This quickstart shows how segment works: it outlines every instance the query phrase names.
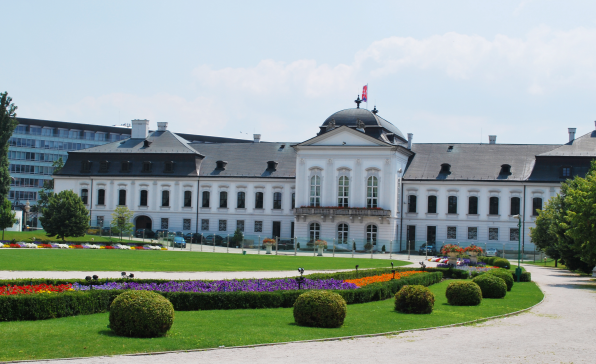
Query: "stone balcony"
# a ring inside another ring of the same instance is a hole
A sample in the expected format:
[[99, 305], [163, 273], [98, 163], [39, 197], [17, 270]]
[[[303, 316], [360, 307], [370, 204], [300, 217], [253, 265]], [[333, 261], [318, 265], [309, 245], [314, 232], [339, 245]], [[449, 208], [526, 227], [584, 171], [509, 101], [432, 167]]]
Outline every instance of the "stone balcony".
[[[349, 218], [353, 221], [360, 221], [361, 223], [363, 217], [378, 217], [382, 224], [384, 219], [391, 216], [391, 210], [358, 208], [345, 208], [323, 207], [301, 207], [294, 209], [294, 213], [297, 219], [303, 218], [305, 222], [307, 216], [320, 216], [324, 223], [328, 217], [332, 223], [336, 216]], [[389, 223], [388, 219], [386, 223]]]

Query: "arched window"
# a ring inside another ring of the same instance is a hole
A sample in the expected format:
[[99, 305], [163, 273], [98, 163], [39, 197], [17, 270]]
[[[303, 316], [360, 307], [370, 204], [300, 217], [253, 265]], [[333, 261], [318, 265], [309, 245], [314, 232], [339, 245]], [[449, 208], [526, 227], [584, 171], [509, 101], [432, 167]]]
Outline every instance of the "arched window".
[[87, 205], [88, 203], [88, 189], [82, 189], [81, 192], [81, 199], [83, 203], [83, 204]]
[[311, 223], [309, 227], [309, 229], [310, 241], [313, 242], [319, 239], [320, 237], [320, 225], [317, 223]]
[[367, 181], [367, 208], [377, 208], [378, 206], [378, 181], [377, 177], [373, 176], [370, 176]]
[[518, 215], [520, 212], [520, 198], [518, 197], [512, 197], [511, 200], [510, 215]]
[[338, 187], [338, 207], [348, 207], [349, 205], [348, 197], [349, 195], [349, 178], [346, 176], [341, 176], [340, 178], [339, 176]]
[[280, 192], [275, 192], [273, 195], [273, 209], [281, 209], [282, 207], [282, 193]]
[[430, 213], [437, 213], [437, 196], [433, 195], [429, 195], [431, 196], [428, 196], [427, 205], [427, 212]]
[[320, 176], [316, 175], [311, 177], [310, 184], [310, 206], [318, 207], [320, 206], [321, 198], [321, 180]]
[[451, 214], [457, 214], [457, 196], [449, 196], [448, 199], [448, 213]]
[[168, 190], [164, 190], [163, 192], [162, 190], [162, 207], [168, 207], [169, 205], [169, 201], [170, 193]]
[[337, 234], [338, 242], [338, 244], [347, 244], [348, 242], [348, 238], [349, 228], [347, 224], [338, 224]]
[[469, 199], [468, 210], [468, 214], [473, 215], [479, 214], [478, 213], [478, 197], [474, 196], [470, 196]]
[[141, 190], [140, 193], [140, 206], [147, 206], [148, 204], [148, 191], [146, 190]]
[[98, 192], [98, 199], [97, 204], [100, 205], [105, 205], [105, 189], [99, 189]]
[[499, 198], [497, 197], [490, 197], [489, 202], [489, 214], [492, 215], [498, 215], [499, 213]]
[[533, 199], [533, 209], [532, 216], [537, 216], [539, 215], [538, 210], [542, 210], [542, 198], [536, 197], [534, 198]]
[[[184, 207], [192, 207], [192, 191], [184, 191], [184, 202], [183, 200]], [[190, 229], [185, 229], [188, 230]]]
[[227, 208], [227, 192], [225, 191], [221, 191], [220, 194], [220, 203], [219, 207], [222, 208]]
[[258, 209], [263, 209], [263, 192], [256, 192], [255, 195], [255, 208]]
[[245, 208], [245, 192], [241, 192], [243, 191], [237, 193], [237, 208]]
[[205, 208], [209, 208], [210, 206], [210, 192], [208, 191], [203, 191], [202, 194], [202, 207]]
[[366, 241], [372, 243], [372, 245], [376, 245], [377, 241], [377, 226], [375, 225], [369, 225], [367, 226], [366, 235]]

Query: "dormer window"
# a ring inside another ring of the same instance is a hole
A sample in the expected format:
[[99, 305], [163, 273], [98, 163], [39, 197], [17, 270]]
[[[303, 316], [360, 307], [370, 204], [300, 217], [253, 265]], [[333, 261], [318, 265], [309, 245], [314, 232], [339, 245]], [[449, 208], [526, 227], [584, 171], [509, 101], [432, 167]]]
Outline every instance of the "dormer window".
[[223, 161], [219, 160], [221, 161], [216, 161], [216, 168], [219, 170], [225, 170], [225, 168], [228, 162], [227, 161]]
[[440, 173], [444, 174], [448, 174], [451, 173], [450, 168], [451, 167], [450, 165], [445, 163], [446, 164], [442, 164], [441, 167]]
[[267, 170], [270, 170], [275, 171], [278, 165], [278, 162], [274, 161], [268, 161], [267, 164]]
[[85, 173], [89, 173], [91, 169], [91, 161], [85, 160], [87, 161], [82, 161], [81, 166], [81, 172]]
[[108, 172], [109, 164], [109, 162], [107, 161], [101, 161], [100, 164], [99, 172], [101, 173], [105, 173]]
[[561, 177], [564, 178], [570, 178], [572, 173], [572, 169], [571, 166], [563, 166], [561, 169]]
[[165, 167], [164, 172], [167, 173], [172, 173], [174, 169], [174, 163], [173, 161], [169, 161], [165, 163]]
[[151, 144], [152, 143], [148, 140], [144, 140], [144, 147], [146, 148], [150, 146]]
[[131, 162], [127, 161], [123, 161], [121, 164], [121, 172], [126, 173], [131, 171]]
[[453, 150], [453, 146], [452, 145], [448, 147], [447, 152], [452, 152]]
[[510, 175], [511, 173], [511, 166], [507, 164], [503, 164], [501, 167], [500, 173], [498, 174], [503, 175]]
[[142, 172], [147, 173], [151, 172], [152, 168], [152, 163], [147, 161], [145, 162], [143, 162]]

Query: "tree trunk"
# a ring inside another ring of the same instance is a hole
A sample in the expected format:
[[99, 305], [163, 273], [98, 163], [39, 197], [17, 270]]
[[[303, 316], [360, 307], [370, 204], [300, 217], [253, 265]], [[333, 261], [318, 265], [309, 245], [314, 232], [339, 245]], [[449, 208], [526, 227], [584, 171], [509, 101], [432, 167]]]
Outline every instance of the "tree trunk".
[[2, 234], [2, 240], [4, 240], [4, 235], [5, 229], [3, 229]]
[[558, 267], [558, 259], [555, 259], [555, 267]]

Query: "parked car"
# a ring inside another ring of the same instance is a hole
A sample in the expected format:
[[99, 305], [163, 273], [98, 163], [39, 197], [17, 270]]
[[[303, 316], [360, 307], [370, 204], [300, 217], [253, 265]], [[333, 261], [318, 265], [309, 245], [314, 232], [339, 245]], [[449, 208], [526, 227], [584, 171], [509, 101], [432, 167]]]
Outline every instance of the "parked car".
[[486, 256], [498, 256], [498, 250], [495, 248], [487, 248], [486, 251]]
[[163, 238], [168, 238], [170, 233], [168, 232], [170, 231], [162, 229], [160, 230], [156, 230], [155, 233], [155, 237], [158, 238], [162, 237]]
[[87, 234], [92, 235], [99, 235], [100, 231], [100, 228], [96, 226], [94, 227], [89, 227], [87, 231]]
[[111, 232], [111, 227], [102, 227], [101, 230], [101, 235], [104, 236], [110, 236]]
[[220, 245], [225, 244], [228, 242], [224, 242], [224, 238], [218, 235], [216, 235], [211, 234], [203, 237], [203, 244], [212, 245], [215, 241], [215, 245]]
[[[188, 233], [184, 235], [184, 239], [189, 243], [200, 243], [202, 240], [202, 234], [198, 233]], [[191, 240], [192, 238], [192, 242]]]
[[173, 244], [174, 248], [186, 248], [186, 242], [183, 237], [175, 236], [173, 242]]
[[155, 237], [155, 232], [149, 229], [137, 229], [135, 232], [135, 237], [140, 238], [146, 238], [151, 239]]
[[419, 249], [419, 255], [426, 255], [433, 256], [437, 255], [436, 245], [432, 244], [428, 244], [424, 243]]
[[182, 237], [184, 237], [184, 235], [182, 231], [176, 231], [175, 234], [175, 236]]

